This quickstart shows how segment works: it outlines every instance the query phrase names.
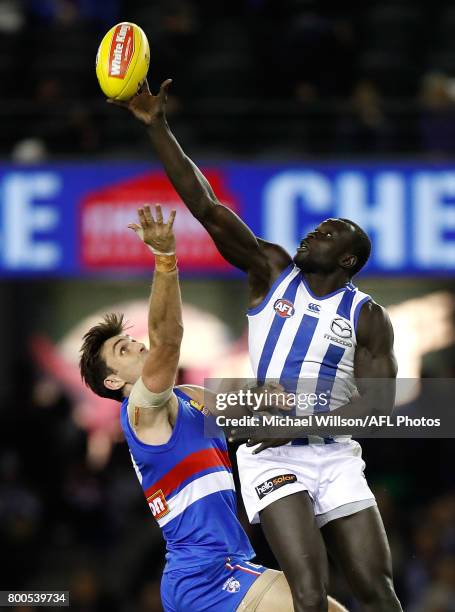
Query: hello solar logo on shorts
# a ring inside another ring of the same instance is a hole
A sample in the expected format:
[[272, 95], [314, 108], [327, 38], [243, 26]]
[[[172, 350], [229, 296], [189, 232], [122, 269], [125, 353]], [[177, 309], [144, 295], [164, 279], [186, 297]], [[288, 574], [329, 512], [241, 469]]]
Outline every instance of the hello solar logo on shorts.
[[255, 489], [258, 495], [259, 499], [262, 499], [269, 494], [285, 485], [293, 483], [297, 481], [297, 478], [295, 474], [283, 474], [272, 478], [266, 481], [255, 487]]
[[289, 318], [294, 315], [295, 309], [293, 303], [285, 299], [277, 299], [274, 304], [274, 310], [280, 317], [285, 318]]

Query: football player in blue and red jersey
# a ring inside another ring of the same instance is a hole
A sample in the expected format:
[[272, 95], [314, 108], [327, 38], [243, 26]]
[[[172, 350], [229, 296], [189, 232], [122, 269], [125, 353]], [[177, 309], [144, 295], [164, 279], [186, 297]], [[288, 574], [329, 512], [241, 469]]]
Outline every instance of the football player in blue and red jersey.
[[[164, 223], [161, 208], [157, 206], [154, 218], [149, 206], [138, 210], [140, 224], [129, 225], [155, 255], [155, 271], [149, 306], [148, 324], [150, 348], [125, 334], [122, 316], [111, 314], [85, 334], [80, 363], [82, 377], [95, 394], [121, 401], [121, 423], [130, 452], [133, 465], [151, 511], [162, 530], [167, 545], [166, 564], [161, 585], [162, 602], [166, 612], [233, 612], [237, 610], [263, 612], [291, 612], [293, 608], [291, 592], [283, 573], [250, 562], [256, 555], [236, 515], [236, 497], [226, 440], [222, 429], [217, 426], [209, 408], [203, 405], [204, 389], [194, 386], [174, 387], [183, 332], [181, 301], [173, 227], [175, 210]], [[342, 612], [345, 608], [330, 598], [329, 612]], [[246, 413], [246, 407], [233, 407], [237, 415]]]

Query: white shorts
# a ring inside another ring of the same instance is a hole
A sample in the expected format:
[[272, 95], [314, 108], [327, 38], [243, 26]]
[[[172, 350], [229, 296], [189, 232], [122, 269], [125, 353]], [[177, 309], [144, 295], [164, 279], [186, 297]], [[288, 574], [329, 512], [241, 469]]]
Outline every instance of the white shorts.
[[284, 497], [300, 491], [307, 491], [312, 501], [317, 524], [321, 527], [332, 520], [353, 514], [376, 504], [375, 498], [366, 481], [364, 474], [365, 465], [360, 444], [353, 440], [327, 444], [314, 444], [303, 446], [294, 446], [288, 445], [264, 450], [256, 455], [251, 455], [254, 448], [242, 445], [238, 448], [237, 457], [243, 502], [250, 522], [260, 523], [259, 512], [272, 503]]

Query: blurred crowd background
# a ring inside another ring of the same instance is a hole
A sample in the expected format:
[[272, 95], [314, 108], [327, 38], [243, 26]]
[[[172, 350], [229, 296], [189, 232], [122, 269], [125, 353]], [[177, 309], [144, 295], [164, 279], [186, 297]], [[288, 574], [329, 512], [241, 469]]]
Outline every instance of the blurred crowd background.
[[[450, 0], [421, 1], [411, 0], [356, 1], [268, 0], [173, 0], [161, 1], [123, 0], [1, 0], [0, 5], [0, 66], [2, 81], [0, 152], [4, 155], [42, 155], [109, 155], [123, 152], [130, 130], [115, 109], [109, 109], [101, 98], [93, 71], [95, 53], [101, 36], [113, 23], [126, 18], [141, 25], [151, 40], [150, 83], [155, 89], [165, 77], [174, 78], [170, 108], [174, 121], [189, 145], [204, 151], [262, 155], [345, 155], [411, 152], [433, 156], [455, 152], [455, 128], [455, 4]], [[137, 129], [136, 155], [147, 151], [147, 143]], [[24, 153], [24, 141], [34, 141]]]
[[[118, 109], [106, 104], [96, 82], [94, 67], [97, 45], [107, 29], [120, 20], [135, 21], [147, 32], [151, 47], [150, 86], [156, 90], [163, 78], [174, 78], [168, 111], [173, 128], [189, 153], [211, 159], [259, 159], [282, 160], [339, 158], [424, 159], [450, 164], [455, 148], [455, 1], [377, 0], [363, 3], [259, 0], [0, 0], [0, 155], [3, 161], [35, 163], [69, 160], [88, 162], [107, 159], [154, 159], [143, 130]], [[83, 612], [160, 612], [159, 584], [164, 558], [163, 541], [145, 502], [116, 423], [118, 405], [100, 405], [78, 387], [74, 353], [88, 319], [122, 301], [146, 299], [150, 277], [97, 280], [35, 279], [2, 279], [1, 290], [2, 350], [0, 354], [0, 548], [3, 558], [0, 589], [70, 589], [73, 609]], [[392, 547], [396, 587], [407, 612], [455, 612], [455, 490], [453, 476], [453, 440], [364, 440], [367, 477], [376, 494]], [[183, 280], [187, 329], [211, 329], [206, 345], [200, 347], [203, 332], [193, 333], [180, 379], [200, 384], [207, 369], [194, 364], [215, 341], [229, 353], [223, 364], [225, 374], [245, 359], [245, 292], [242, 280]], [[421, 377], [455, 376], [455, 347], [453, 339], [453, 276], [443, 278], [359, 280], [359, 286], [387, 306], [422, 299], [413, 337], [428, 340], [418, 357]], [[277, 567], [258, 527], [248, 527], [240, 502], [240, 513], [262, 563]], [[356, 606], [337, 570], [333, 568], [330, 592], [355, 611]], [[442, 301], [452, 323], [434, 344]], [[405, 326], [417, 307], [415, 301], [396, 315], [396, 326]], [[71, 373], [56, 359], [56, 346], [67, 356], [72, 353]], [[425, 303], [426, 296], [437, 293], [442, 300]]]

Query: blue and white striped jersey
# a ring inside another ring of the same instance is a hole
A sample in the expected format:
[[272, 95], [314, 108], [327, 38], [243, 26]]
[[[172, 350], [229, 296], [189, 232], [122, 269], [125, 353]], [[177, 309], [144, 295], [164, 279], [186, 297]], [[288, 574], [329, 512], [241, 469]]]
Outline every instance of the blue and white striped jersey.
[[312, 412], [323, 412], [336, 409], [350, 400], [356, 388], [354, 376], [354, 357], [356, 345], [356, 328], [362, 305], [372, 298], [360, 291], [351, 283], [330, 294], [320, 297], [315, 296], [307, 286], [301, 270], [292, 263], [275, 281], [264, 301], [257, 307], [248, 311], [249, 329], [249, 351], [254, 373], [260, 383], [266, 380], [279, 380], [289, 392], [316, 394], [318, 401], [307, 411]]

